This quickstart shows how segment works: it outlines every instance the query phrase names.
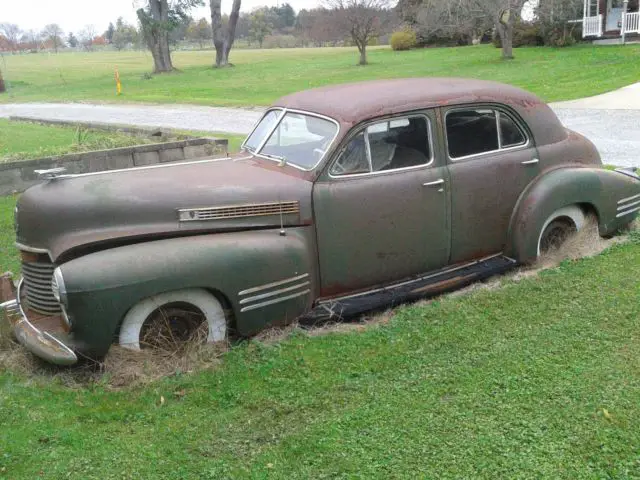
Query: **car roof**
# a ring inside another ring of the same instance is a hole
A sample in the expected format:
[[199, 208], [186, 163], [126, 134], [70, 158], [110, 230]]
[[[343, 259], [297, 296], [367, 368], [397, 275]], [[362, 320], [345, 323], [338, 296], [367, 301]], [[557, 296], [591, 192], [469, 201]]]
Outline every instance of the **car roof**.
[[407, 78], [369, 81], [327, 86], [294, 93], [283, 97], [274, 103], [274, 106], [303, 110], [331, 117], [342, 123], [352, 124], [380, 116], [433, 107], [478, 102], [496, 102], [509, 104], [532, 105], [543, 103], [534, 95], [516, 87], [495, 82], [461, 78]]
[[510, 85], [489, 81], [461, 78], [443, 78], [431, 77], [378, 80], [327, 86], [294, 93], [283, 97], [276, 101], [272, 106], [308, 111], [335, 119], [343, 126], [341, 135], [345, 135], [351, 126], [377, 117], [430, 108], [475, 103], [497, 103], [509, 106], [526, 122], [538, 146], [554, 143], [567, 138], [567, 132], [551, 108], [536, 96], [524, 90]]

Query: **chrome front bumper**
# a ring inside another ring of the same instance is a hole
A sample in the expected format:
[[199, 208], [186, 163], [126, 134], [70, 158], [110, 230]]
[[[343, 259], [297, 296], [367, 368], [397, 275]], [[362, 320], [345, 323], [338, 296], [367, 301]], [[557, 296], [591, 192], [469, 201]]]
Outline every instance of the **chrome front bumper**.
[[18, 341], [29, 351], [48, 362], [59, 365], [66, 366], [74, 364], [79, 360], [76, 355], [69, 347], [49, 333], [42, 331], [37, 328], [28, 320], [20, 301], [23, 282], [21, 279], [17, 289], [16, 299], [5, 302], [0, 305], [0, 314], [4, 313], [5, 318], [11, 324], [13, 332]]

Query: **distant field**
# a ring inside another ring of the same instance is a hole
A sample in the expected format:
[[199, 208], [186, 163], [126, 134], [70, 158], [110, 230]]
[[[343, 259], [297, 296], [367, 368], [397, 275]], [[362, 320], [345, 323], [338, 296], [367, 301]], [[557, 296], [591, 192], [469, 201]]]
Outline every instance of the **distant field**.
[[[351, 48], [284, 49], [262, 50], [235, 50], [230, 58], [236, 67], [225, 69], [212, 69], [213, 51], [174, 52], [174, 63], [179, 72], [149, 78], [143, 74], [151, 71], [152, 59], [147, 52], [111, 52], [44, 54], [6, 56], [5, 77], [10, 87], [9, 94], [0, 96], [0, 102], [66, 101], [148, 102], [238, 106], [268, 104], [283, 94], [326, 84], [378, 78], [429, 76], [462, 76], [496, 80], [516, 85], [532, 91], [548, 101], [566, 100], [602, 93], [637, 81], [640, 77], [640, 45], [614, 46], [596, 46], [585, 45], [566, 49], [534, 48], [517, 49], [515, 61], [505, 62], [500, 60], [498, 51], [491, 46], [427, 49], [393, 53], [388, 47], [371, 48], [370, 66], [356, 67], [356, 50]], [[125, 92], [120, 98], [115, 95], [114, 70], [118, 67]]]

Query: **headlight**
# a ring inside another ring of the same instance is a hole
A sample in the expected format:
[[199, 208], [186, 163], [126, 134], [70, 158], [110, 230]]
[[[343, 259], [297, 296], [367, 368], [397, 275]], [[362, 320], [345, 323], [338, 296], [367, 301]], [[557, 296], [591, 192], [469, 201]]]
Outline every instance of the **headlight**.
[[58, 302], [62, 305], [67, 307], [67, 300], [66, 289], [63, 277], [61, 271], [59, 267], [54, 270], [52, 281], [52, 291], [53, 295]]

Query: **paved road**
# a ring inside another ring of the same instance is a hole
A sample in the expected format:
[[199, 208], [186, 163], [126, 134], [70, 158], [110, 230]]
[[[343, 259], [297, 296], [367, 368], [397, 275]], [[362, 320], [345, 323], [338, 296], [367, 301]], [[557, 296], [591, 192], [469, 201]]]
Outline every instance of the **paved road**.
[[[248, 133], [261, 114], [261, 109], [239, 109], [182, 105], [153, 106], [147, 105], [133, 105], [35, 104], [0, 104], [0, 118], [14, 115], [35, 118], [148, 126], [240, 134]], [[551, 104], [553, 108], [566, 126], [583, 134], [593, 141], [600, 151], [604, 162], [620, 166], [640, 166], [640, 83], [621, 90], [589, 99]]]

